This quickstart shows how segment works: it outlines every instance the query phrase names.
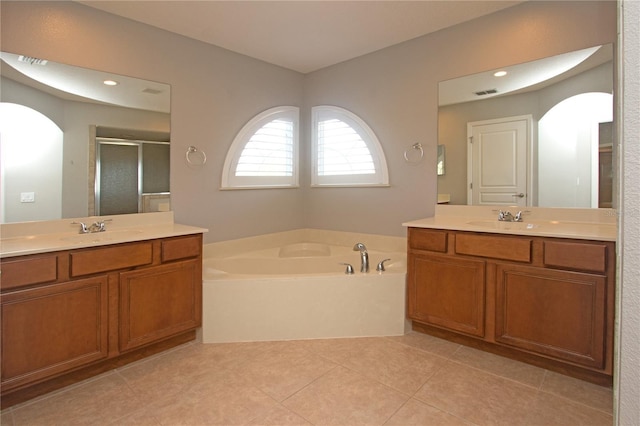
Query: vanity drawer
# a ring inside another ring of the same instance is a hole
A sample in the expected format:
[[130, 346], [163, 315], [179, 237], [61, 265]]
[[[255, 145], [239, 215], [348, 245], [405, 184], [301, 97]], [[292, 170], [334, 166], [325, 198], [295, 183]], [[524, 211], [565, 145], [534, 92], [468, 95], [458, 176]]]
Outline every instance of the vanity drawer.
[[574, 269], [604, 273], [606, 270], [606, 256], [607, 246], [603, 244], [589, 244], [573, 242], [556, 242], [544, 241], [544, 265], [553, 267]]
[[1, 272], [0, 281], [2, 291], [24, 286], [54, 282], [58, 279], [58, 270], [57, 266], [58, 256], [56, 255], [43, 256], [23, 258], [16, 260], [3, 260], [1, 264]]
[[491, 258], [523, 262], [531, 262], [532, 256], [532, 240], [527, 238], [513, 238], [490, 235], [486, 235], [463, 233], [457, 233], [455, 241], [455, 253], [459, 254]]
[[423, 250], [446, 253], [447, 251], [447, 232], [443, 231], [427, 229], [413, 228], [409, 228], [409, 236], [408, 240], [410, 249]]
[[201, 234], [196, 235], [171, 239], [162, 241], [161, 250], [161, 258], [163, 263], [170, 261], [200, 256], [202, 247], [202, 241]]
[[79, 251], [71, 253], [70, 266], [71, 277], [75, 277], [109, 271], [151, 264], [153, 260], [153, 253], [152, 242], [142, 242], [122, 245], [111, 246], [102, 248]]

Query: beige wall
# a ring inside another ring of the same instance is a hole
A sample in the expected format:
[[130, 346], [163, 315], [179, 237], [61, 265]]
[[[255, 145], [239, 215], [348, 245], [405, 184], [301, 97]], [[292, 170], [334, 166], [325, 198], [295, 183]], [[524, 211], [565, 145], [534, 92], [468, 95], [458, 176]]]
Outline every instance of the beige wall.
[[[2, 2], [2, 49], [50, 59], [55, 61], [165, 82], [172, 85], [172, 204], [178, 221], [209, 228], [208, 242], [304, 227], [404, 236], [402, 222], [432, 215], [436, 197], [435, 156], [437, 133], [437, 82], [487, 69], [614, 41], [615, 37], [615, 2], [531, 2], [306, 75], [301, 74], [69, 2]], [[229, 191], [218, 191], [222, 167], [227, 150], [237, 132], [245, 122], [259, 112], [276, 105], [302, 106], [303, 131], [301, 189]], [[307, 124], [311, 106], [320, 104], [338, 105], [350, 109], [368, 122], [381, 141], [389, 167], [391, 187], [360, 189], [338, 188], [309, 188]], [[203, 168], [191, 168], [184, 163], [184, 153], [191, 144], [206, 152], [209, 160]], [[402, 152], [415, 141], [425, 145], [425, 160], [416, 166], [405, 163]]]

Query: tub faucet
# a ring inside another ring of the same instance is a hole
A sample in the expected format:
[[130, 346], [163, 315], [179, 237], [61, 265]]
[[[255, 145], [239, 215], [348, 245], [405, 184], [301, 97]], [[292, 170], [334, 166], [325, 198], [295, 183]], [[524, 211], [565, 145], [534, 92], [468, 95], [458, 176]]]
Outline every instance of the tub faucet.
[[366, 248], [364, 244], [360, 243], [356, 243], [354, 246], [353, 250], [355, 251], [359, 251], [360, 252], [361, 260], [361, 267], [360, 272], [364, 273], [369, 272], [369, 262], [368, 253]]

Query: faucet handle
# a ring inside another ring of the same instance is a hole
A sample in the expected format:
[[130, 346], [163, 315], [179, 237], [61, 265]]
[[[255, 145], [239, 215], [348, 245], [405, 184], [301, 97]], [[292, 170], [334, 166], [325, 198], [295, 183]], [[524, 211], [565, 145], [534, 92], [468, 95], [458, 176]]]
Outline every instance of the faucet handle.
[[110, 222], [113, 220], [111, 219], [102, 219], [97, 221], [91, 226], [93, 227], [97, 230], [93, 232], [102, 232], [106, 231], [106, 222]]
[[74, 222], [76, 221], [70, 223], [73, 225], [80, 225], [80, 229], [79, 233], [82, 234], [84, 234], [89, 232], [89, 230], [87, 226], [84, 222]]
[[506, 221], [510, 222], [514, 220], [514, 218], [511, 212], [509, 211], [504, 211], [500, 210], [499, 212], [498, 219], [500, 221]]
[[346, 266], [345, 274], [352, 275], [350, 274], [354, 274], [354, 269], [352, 265], [348, 263], [339, 263], [342, 265], [346, 265]]
[[376, 271], [380, 272], [384, 272], [386, 270], [384, 264], [384, 262], [392, 260], [388, 258], [389, 259], [385, 259], [379, 262], [376, 268]]

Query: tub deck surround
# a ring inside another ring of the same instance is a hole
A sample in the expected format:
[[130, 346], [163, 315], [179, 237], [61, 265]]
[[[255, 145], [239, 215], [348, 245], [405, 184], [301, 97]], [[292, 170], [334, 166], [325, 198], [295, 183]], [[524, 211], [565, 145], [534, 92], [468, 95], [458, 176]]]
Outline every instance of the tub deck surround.
[[[605, 241], [616, 241], [617, 235], [617, 211], [613, 209], [550, 208], [506, 206], [473, 206], [437, 205], [433, 217], [402, 223], [405, 227], [425, 228], [490, 233], [535, 236], [579, 239]], [[501, 222], [497, 220], [499, 210], [508, 211], [514, 214], [519, 211], [523, 211], [523, 222]]]
[[[297, 230], [204, 245], [203, 318], [202, 338], [204, 343], [234, 342], [400, 335], [404, 334], [407, 328], [405, 317], [406, 238], [308, 229]], [[359, 253], [352, 250], [356, 242], [363, 242], [368, 249], [371, 265], [370, 273], [359, 273]], [[388, 258], [393, 259], [385, 263], [386, 271], [382, 273], [374, 271], [378, 262]], [[353, 275], [345, 275], [345, 266], [340, 263], [351, 263], [356, 271]]]
[[224, 258], [259, 250], [271, 249], [306, 242], [348, 247], [350, 251], [356, 242], [363, 242], [369, 250], [375, 250], [393, 252], [406, 252], [406, 238], [373, 234], [368, 234], [307, 228], [299, 229], [255, 236], [206, 244], [203, 252], [204, 258]]
[[[213, 278], [240, 279], [252, 279], [258, 276], [282, 277], [305, 276], [319, 276], [341, 274], [345, 273], [347, 263], [353, 266], [354, 275], [360, 274], [360, 255], [350, 247], [331, 245], [323, 243], [295, 243], [277, 247], [253, 251], [222, 258], [211, 257], [204, 260], [203, 265], [205, 276]], [[376, 267], [380, 261], [390, 259], [384, 263], [385, 273], [404, 273], [406, 269], [406, 252], [385, 252], [377, 250], [368, 250], [370, 261], [370, 273], [376, 273]]]
[[106, 231], [86, 234], [79, 234], [79, 225], [71, 222], [82, 222], [88, 225], [104, 218], [101, 217], [84, 217], [47, 221], [12, 223], [0, 225], [0, 254], [2, 258], [41, 253], [147, 240], [208, 232], [207, 229], [174, 223], [173, 212], [161, 212], [107, 216]]

